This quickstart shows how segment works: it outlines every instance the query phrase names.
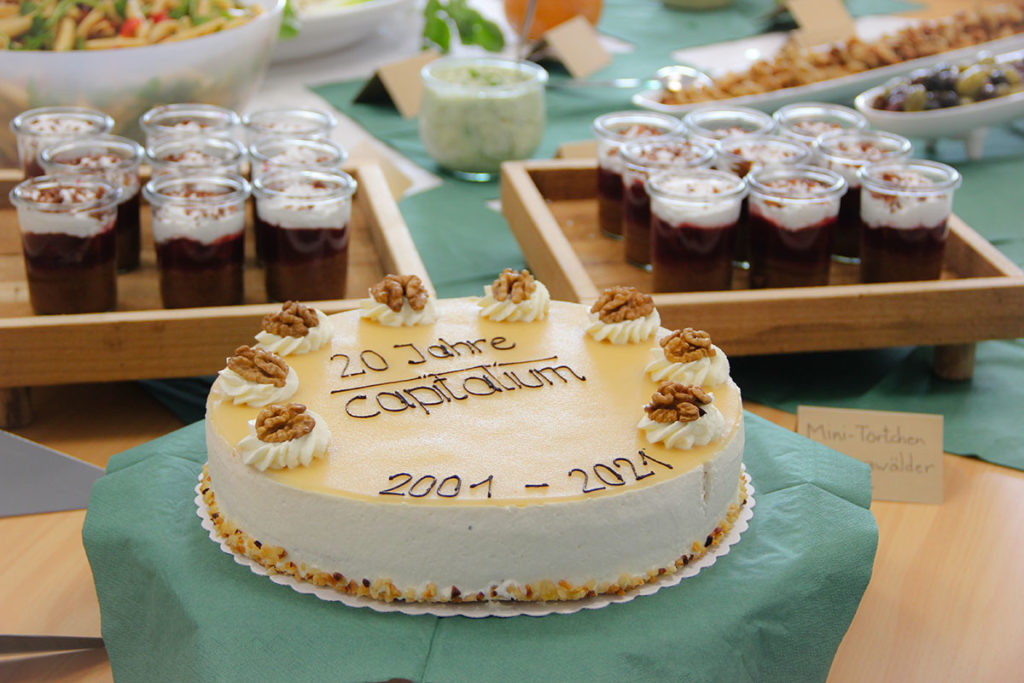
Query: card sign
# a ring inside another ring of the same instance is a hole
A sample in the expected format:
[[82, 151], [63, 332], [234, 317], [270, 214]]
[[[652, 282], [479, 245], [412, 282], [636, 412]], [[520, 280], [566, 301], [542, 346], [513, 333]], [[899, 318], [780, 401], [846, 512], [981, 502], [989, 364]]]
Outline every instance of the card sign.
[[422, 67], [439, 57], [438, 52], [429, 50], [420, 53], [414, 57], [385, 65], [379, 68], [354, 98], [353, 102], [390, 103], [395, 107], [403, 118], [412, 118], [418, 114], [422, 98], [423, 89], [420, 73]]
[[581, 14], [548, 30], [542, 37], [542, 50], [545, 56], [550, 56], [559, 61], [573, 78], [585, 78], [612, 62], [612, 56], [601, 43], [597, 31]]
[[794, 39], [803, 47], [810, 47], [842, 41], [855, 35], [855, 24], [842, 0], [788, 0], [786, 5], [799, 27], [793, 34]]
[[797, 414], [799, 434], [871, 465], [873, 499], [925, 503], [941, 503], [943, 495], [942, 457], [943, 453], [943, 419], [941, 415], [799, 406]]

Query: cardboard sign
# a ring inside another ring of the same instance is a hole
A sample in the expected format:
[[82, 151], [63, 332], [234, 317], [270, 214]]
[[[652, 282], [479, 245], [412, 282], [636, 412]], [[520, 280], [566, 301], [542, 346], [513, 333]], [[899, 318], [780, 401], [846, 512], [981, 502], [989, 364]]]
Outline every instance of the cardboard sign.
[[797, 414], [799, 434], [871, 465], [873, 499], [926, 503], [941, 503], [943, 495], [942, 457], [943, 453], [943, 419], [941, 415], [799, 406]]
[[786, 4], [791, 14], [799, 27], [793, 34], [794, 39], [803, 47], [809, 47], [842, 41], [855, 35], [855, 24], [842, 0], [788, 0]]
[[573, 78], [585, 78], [612, 62], [612, 56], [601, 43], [597, 31], [581, 14], [549, 30], [542, 37], [542, 53], [559, 61]]
[[413, 57], [380, 67], [354, 98], [353, 102], [390, 103], [395, 107], [403, 118], [411, 118], [417, 115], [421, 104], [423, 89], [420, 73], [422, 67], [440, 57], [436, 51], [425, 51]]

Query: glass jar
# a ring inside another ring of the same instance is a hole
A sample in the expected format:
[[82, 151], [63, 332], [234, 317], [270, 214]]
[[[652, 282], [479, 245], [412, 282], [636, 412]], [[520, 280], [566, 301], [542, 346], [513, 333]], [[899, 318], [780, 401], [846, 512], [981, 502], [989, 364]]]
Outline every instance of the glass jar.
[[279, 170], [306, 170], [339, 171], [349, 155], [345, 150], [333, 142], [324, 139], [316, 140], [307, 139], [270, 137], [262, 139], [250, 145], [249, 150], [251, 165], [251, 173], [253, 180], [268, 172]]
[[10, 200], [17, 210], [31, 306], [36, 314], [66, 314], [110, 311], [116, 306], [116, 251], [115, 222], [120, 191], [101, 176], [56, 177], [43, 175], [23, 181], [10, 192]]
[[148, 110], [140, 118], [140, 124], [145, 135], [145, 143], [148, 147], [169, 138], [196, 136], [224, 137], [228, 138], [233, 137], [236, 127], [241, 123], [238, 115], [232, 110], [214, 105], [187, 103], [159, 105]]
[[948, 235], [948, 219], [952, 212], [953, 195], [961, 183], [961, 176], [955, 169], [942, 163], [913, 159], [892, 159], [872, 163], [861, 168], [858, 175], [861, 185], [861, 280], [868, 283], [880, 282], [940, 279]]
[[140, 260], [140, 183], [139, 168], [143, 155], [142, 146], [127, 138], [110, 135], [102, 135], [92, 137], [72, 139], [46, 148], [39, 154], [39, 160], [48, 175], [100, 175], [120, 191], [115, 225], [117, 268], [120, 272], [127, 272], [138, 268]]
[[502, 162], [528, 158], [541, 143], [546, 121], [544, 88], [549, 74], [535, 63], [496, 57], [443, 57], [423, 66], [421, 76], [424, 88], [419, 118], [420, 138], [427, 152], [442, 168], [458, 178], [473, 181], [488, 181], [497, 177]]
[[160, 289], [164, 308], [177, 308], [240, 304], [243, 300], [243, 281], [245, 202], [250, 192], [249, 182], [237, 175], [163, 175], [152, 179], [143, 187], [143, 192], [152, 209], [152, 225], [160, 277]]
[[671, 115], [637, 110], [613, 112], [599, 116], [593, 121], [593, 129], [597, 142], [597, 177], [598, 219], [602, 234], [621, 240], [623, 233], [623, 181], [624, 163], [619, 153], [621, 146], [632, 141], [647, 141], [662, 140], [674, 137], [682, 137], [682, 122]]
[[146, 148], [146, 156], [154, 177], [167, 174], [240, 174], [242, 165], [245, 160], [245, 148], [234, 139], [197, 135], [164, 139]]
[[651, 255], [654, 292], [726, 290], [731, 288], [733, 268], [735, 233], [747, 187], [745, 181], [732, 173], [708, 169], [672, 168], [651, 176], [645, 184], [651, 203]]
[[868, 121], [861, 113], [851, 108], [836, 104], [809, 102], [786, 105], [780, 108], [773, 115], [781, 135], [792, 138], [811, 146], [819, 135], [835, 131], [852, 130], [862, 130], [868, 126]]
[[714, 150], [703, 143], [680, 139], [630, 142], [620, 148], [620, 155], [624, 163], [622, 201], [624, 249], [626, 261], [649, 271], [651, 262], [650, 247], [650, 231], [651, 221], [650, 200], [645, 184], [648, 177], [666, 169], [693, 169], [708, 168], [714, 160]]
[[346, 290], [352, 197], [357, 187], [356, 181], [344, 172], [280, 169], [263, 174], [253, 182], [253, 190], [256, 200], [256, 240], [262, 244], [267, 294], [270, 299], [279, 301], [296, 300], [309, 301], [345, 298]]
[[769, 134], [773, 132], [776, 124], [770, 115], [751, 108], [739, 106], [708, 105], [689, 111], [682, 119], [686, 133], [691, 138], [712, 146], [719, 140], [731, 136], [749, 134]]
[[241, 120], [245, 132], [246, 144], [251, 145], [262, 138], [294, 138], [313, 139], [328, 138], [337, 124], [337, 119], [329, 113], [320, 110], [297, 108], [277, 108], [254, 111], [243, 116]]
[[56, 106], [31, 109], [16, 116], [10, 123], [10, 127], [16, 137], [19, 160], [26, 178], [44, 175], [44, 170], [38, 161], [38, 155], [44, 148], [63, 141], [76, 138], [109, 133], [114, 124], [113, 118], [98, 111], [82, 107]]
[[827, 285], [829, 281], [831, 234], [838, 215], [841, 197], [846, 192], [846, 182], [838, 173], [811, 166], [770, 166], [752, 171], [747, 177], [749, 188], [749, 222], [751, 249], [750, 282], [751, 288], [795, 287]]
[[900, 135], [879, 131], [835, 131], [821, 135], [815, 142], [815, 164], [839, 173], [847, 181], [848, 191], [843, 197], [838, 220], [834, 230], [833, 257], [841, 262], [859, 262], [861, 222], [860, 216], [861, 188], [858, 171], [867, 164], [885, 159], [903, 159], [910, 155], [912, 147], [910, 141]]

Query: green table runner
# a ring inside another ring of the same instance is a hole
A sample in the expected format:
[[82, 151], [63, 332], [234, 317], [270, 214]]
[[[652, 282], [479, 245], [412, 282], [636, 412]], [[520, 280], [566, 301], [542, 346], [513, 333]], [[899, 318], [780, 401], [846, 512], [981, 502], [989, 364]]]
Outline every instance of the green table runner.
[[[1024, 344], [1012, 341], [979, 343], [976, 374], [972, 382], [950, 383], [931, 378], [926, 350], [892, 355], [867, 352], [810, 356], [819, 371], [802, 372], [803, 355], [792, 361], [773, 357], [741, 359], [734, 374], [746, 398], [789, 410], [803, 402], [850, 407], [938, 413], [945, 415], [945, 448], [952, 452], [976, 456], [995, 463], [1024, 470], [1024, 450], [1016, 446], [1020, 432], [1013, 406], [1024, 405]], [[476, 295], [502, 268], [526, 265], [503, 217], [484, 205], [499, 195], [498, 183], [471, 184], [444, 177], [441, 187], [403, 199], [399, 206], [440, 296]], [[642, 46], [633, 53], [619, 55], [598, 77], [648, 74], [668, 62], [670, 51], [688, 46], [738, 38], [758, 32], [758, 18], [771, 6], [770, 2], [737, 2], [727, 9], [711, 12], [682, 12], [665, 9], [660, 3], [607, 0], [600, 28]], [[962, 142], [941, 140], [932, 158], [956, 165], [965, 178], [956, 196], [955, 210], [964, 220], [1018, 263], [1024, 265], [1024, 230], [1021, 226], [1020, 161], [1024, 154], [1024, 134], [1012, 127], [991, 129], [982, 161], [967, 161]], [[537, 158], [549, 158], [562, 142], [590, 139], [592, 118], [604, 112], [631, 108], [629, 90], [551, 90], [547, 91], [548, 125]], [[437, 170], [419, 142], [416, 120], [403, 120], [393, 109], [351, 102], [363, 82], [347, 82], [317, 87], [315, 91], [374, 135], [429, 170]], [[906, 7], [880, 1], [848, 3], [855, 14], [900, 10]], [[925, 156], [923, 141], [914, 141], [918, 155]], [[876, 383], [863, 387], [863, 377], [876, 377]], [[855, 384], [838, 378], [854, 374]]]
[[756, 490], [753, 520], [737, 545], [713, 566], [675, 586], [621, 605], [569, 615], [479, 619], [381, 614], [299, 594], [235, 563], [211, 541], [195, 513], [193, 490], [206, 455], [202, 422], [115, 456], [93, 490], [83, 533], [103, 616], [102, 631], [117, 681], [369, 681], [400, 677], [421, 681], [582, 680], [605, 681], [724, 680], [823, 680], [870, 577], [878, 532], [870, 510], [870, 477], [868, 467], [747, 413], [746, 464]]

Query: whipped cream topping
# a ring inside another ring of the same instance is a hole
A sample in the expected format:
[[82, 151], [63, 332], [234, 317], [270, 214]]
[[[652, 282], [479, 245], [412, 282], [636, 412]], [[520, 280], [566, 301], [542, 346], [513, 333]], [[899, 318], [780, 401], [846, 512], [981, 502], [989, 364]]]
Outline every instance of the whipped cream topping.
[[417, 311], [411, 307], [408, 300], [404, 300], [401, 310], [397, 313], [385, 304], [377, 302], [374, 298], [370, 297], [360, 301], [360, 318], [371, 320], [390, 327], [411, 326], [426, 324], [431, 324], [437, 320], [436, 306], [433, 298], [428, 298], [422, 310]]
[[479, 300], [478, 304], [481, 308], [480, 315], [491, 320], [502, 322], [532, 322], [538, 320], [542, 320], [546, 317], [550, 303], [550, 294], [544, 284], [535, 280], [534, 289], [528, 298], [516, 305], [509, 296], [503, 301], [497, 301], [492, 295], [492, 285], [484, 285], [485, 295]]
[[626, 142], [646, 138], [667, 137], [672, 131], [660, 127], [638, 123], [624, 123], [614, 126], [613, 132], [614, 138], [608, 138], [598, 137], [598, 163], [602, 168], [615, 173], [621, 174], [626, 165], [619, 152], [620, 147]]
[[643, 370], [656, 382], [671, 381], [686, 385], [695, 385], [703, 387], [714, 387], [729, 379], [730, 366], [726, 354], [715, 345], [710, 346], [716, 355], [702, 357], [696, 360], [684, 363], [669, 361], [664, 352], [664, 348], [660, 346], [651, 349], [651, 360]]
[[65, 137], [74, 137], [85, 134], [101, 132], [102, 128], [96, 121], [85, 118], [73, 116], [66, 114], [41, 114], [25, 121], [23, 125], [25, 130], [35, 135], [60, 138]]
[[701, 407], [705, 414], [696, 420], [688, 422], [681, 422], [661, 423], [651, 420], [646, 414], [640, 421], [637, 426], [645, 435], [650, 444], [663, 443], [666, 447], [684, 450], [697, 446], [703, 446], [722, 437], [725, 432], [725, 420], [718, 408], [712, 403]]
[[257, 346], [282, 357], [303, 354], [317, 350], [330, 341], [333, 335], [333, 326], [328, 316], [318, 309], [314, 309], [316, 314], [318, 324], [308, 329], [308, 334], [301, 337], [288, 336], [284, 337], [262, 330], [256, 336]]
[[282, 187], [276, 188], [274, 193], [261, 196], [257, 198], [257, 208], [260, 218], [266, 222], [281, 228], [290, 229], [308, 228], [325, 229], [342, 229], [349, 223], [351, 211], [351, 200], [349, 194], [339, 195], [339, 188], [314, 181], [293, 181]]
[[296, 393], [299, 383], [298, 376], [294, 369], [289, 367], [284, 386], [278, 387], [270, 383], [261, 383], [253, 382], [244, 378], [232, 369], [225, 367], [218, 372], [217, 386], [223, 394], [230, 398], [235, 405], [248, 405], [254, 407], [262, 407], [272, 403], [284, 402]]
[[830, 187], [826, 183], [808, 178], [786, 178], [762, 182], [763, 187], [778, 191], [785, 196], [764, 195], [759, 192], [750, 192], [750, 210], [751, 214], [760, 216], [777, 227], [793, 230], [817, 226], [836, 217], [840, 207], [841, 193], [835, 193], [831, 196], [821, 197], [821, 193]]
[[38, 234], [66, 234], [83, 238], [94, 236], [112, 229], [116, 215], [113, 205], [103, 208], [98, 208], [93, 204], [107, 193], [102, 188], [86, 186], [67, 186], [28, 188], [23, 195], [27, 200], [35, 202], [37, 206], [18, 205], [18, 216], [22, 232]]
[[589, 321], [585, 331], [597, 341], [608, 341], [613, 344], [640, 343], [649, 339], [660, 327], [660, 315], [656, 308], [649, 315], [632, 320], [625, 320], [613, 323], [606, 323], [601, 321], [599, 312], [588, 312]]
[[743, 194], [724, 195], [735, 190], [736, 183], [719, 178], [705, 177], [681, 177], [666, 177], [659, 181], [659, 188], [675, 196], [669, 197], [658, 193], [651, 196], [651, 213], [669, 225], [687, 225], [699, 227], [721, 227], [735, 224], [739, 218], [742, 206]]
[[904, 195], [884, 194], [866, 190], [861, 192], [861, 220], [870, 227], [883, 227], [899, 229], [907, 229], [938, 226], [947, 220], [952, 211], [952, 192], [946, 192], [918, 195]]
[[306, 414], [313, 418], [315, 423], [313, 429], [308, 433], [298, 438], [282, 442], [273, 443], [261, 441], [256, 434], [255, 420], [249, 420], [249, 434], [241, 439], [237, 445], [237, 451], [243, 463], [260, 471], [308, 466], [314, 459], [323, 457], [326, 453], [331, 439], [330, 431], [322, 417], [307, 409]]
[[161, 242], [177, 238], [186, 238], [206, 244], [211, 244], [226, 237], [240, 234], [244, 229], [244, 212], [241, 204], [237, 205], [204, 206], [200, 205], [168, 203], [161, 206], [153, 206], [153, 227], [155, 239]]
[[127, 171], [123, 173], [112, 172], [126, 164], [127, 159], [112, 153], [105, 152], [85, 155], [71, 159], [59, 159], [54, 162], [55, 168], [70, 167], [75, 172], [101, 171], [108, 181], [121, 189], [121, 195], [118, 202], [123, 202], [135, 196], [140, 188], [140, 180], [137, 170]]
[[340, 165], [341, 160], [333, 157], [321, 151], [307, 147], [295, 145], [284, 146], [278, 151], [268, 156], [261, 164], [261, 170], [265, 172], [279, 166], [286, 167], [334, 167]]

